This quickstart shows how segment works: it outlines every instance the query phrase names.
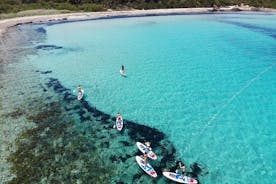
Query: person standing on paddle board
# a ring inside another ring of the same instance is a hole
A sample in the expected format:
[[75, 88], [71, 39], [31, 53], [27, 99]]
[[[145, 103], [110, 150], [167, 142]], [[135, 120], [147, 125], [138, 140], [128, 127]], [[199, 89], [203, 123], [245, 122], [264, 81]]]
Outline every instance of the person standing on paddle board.
[[123, 64], [121, 67], [122, 72], [125, 72], [125, 69]]
[[78, 88], [77, 88], [79, 93], [82, 93], [83, 91], [82, 87], [79, 85]]
[[147, 165], [147, 158], [148, 160], [147, 152], [145, 152], [142, 157], [143, 159], [144, 164]]

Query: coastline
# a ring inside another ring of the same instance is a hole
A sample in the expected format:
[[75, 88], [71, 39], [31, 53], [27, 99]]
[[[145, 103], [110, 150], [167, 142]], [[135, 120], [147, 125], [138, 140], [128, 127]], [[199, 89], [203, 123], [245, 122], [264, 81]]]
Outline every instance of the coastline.
[[138, 10], [115, 11], [95, 12], [87, 12], [62, 14], [42, 15], [35, 16], [19, 17], [9, 19], [5, 19], [0, 21], [0, 38], [6, 30], [10, 27], [15, 26], [19, 24], [34, 23], [38, 23], [58, 21], [76, 21], [93, 19], [108, 18], [122, 17], [145, 16], [167, 15], [176, 14], [207, 14], [215, 12], [235, 12], [239, 11], [256, 12], [272, 13], [276, 13], [276, 9], [264, 8], [260, 8], [250, 7], [244, 6], [246, 7], [223, 7], [216, 10], [212, 8], [187, 8], [165, 9]]

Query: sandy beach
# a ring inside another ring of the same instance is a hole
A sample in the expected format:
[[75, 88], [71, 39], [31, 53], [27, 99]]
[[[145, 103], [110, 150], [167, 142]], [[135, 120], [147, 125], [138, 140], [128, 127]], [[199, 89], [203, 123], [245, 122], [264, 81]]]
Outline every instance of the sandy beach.
[[[139, 10], [117, 11], [95, 12], [70, 13], [68, 14], [45, 15], [36, 16], [20, 17], [2, 20], [0, 22], [0, 37], [8, 27], [11, 27], [19, 24], [30, 23], [46, 22], [53, 21], [74, 21], [90, 19], [107, 18], [117, 17], [138, 16], [162, 15], [179, 14], [199, 14], [210, 13], [214, 12], [213, 8], [180, 8], [176, 9], [161, 9], [143, 10]], [[245, 6], [246, 7], [237, 7], [234, 6], [230, 7], [225, 7], [218, 9], [220, 10], [215, 12], [223, 12], [242, 11], [275, 12], [276, 10], [267, 8], [257, 8]]]

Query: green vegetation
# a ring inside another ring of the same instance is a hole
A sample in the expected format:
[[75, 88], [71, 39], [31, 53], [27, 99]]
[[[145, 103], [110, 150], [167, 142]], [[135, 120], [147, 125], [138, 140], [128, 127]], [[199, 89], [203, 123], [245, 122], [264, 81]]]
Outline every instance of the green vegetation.
[[59, 10], [82, 11], [103, 11], [109, 9], [128, 9], [132, 8], [139, 9], [144, 9], [167, 8], [173, 8], [196, 7], [210, 7], [214, 5], [220, 6], [224, 6], [240, 4], [242, 3], [257, 7], [276, 8], [276, 0], [0, 0], [0, 13], [13, 13], [26, 10], [35, 9], [55, 9]]
[[81, 0], [0, 0], [0, 13], [16, 13], [16, 12], [29, 10], [36, 9], [53, 9], [60, 10], [81, 11], [104, 11], [105, 9], [106, 8], [102, 4], [98, 3], [94, 3], [91, 1], [85, 0], [87, 1]]
[[68, 13], [72, 13], [72, 11], [67, 10], [63, 10], [47, 9], [35, 9], [33, 10], [22, 11], [15, 13], [0, 13], [0, 19], [5, 19], [17, 17], [31, 16], [40, 15], [46, 15], [57, 14]]

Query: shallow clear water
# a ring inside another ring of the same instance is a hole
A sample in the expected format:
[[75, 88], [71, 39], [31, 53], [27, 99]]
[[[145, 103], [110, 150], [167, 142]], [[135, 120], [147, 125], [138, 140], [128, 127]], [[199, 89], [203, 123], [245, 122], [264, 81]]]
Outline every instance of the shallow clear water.
[[[48, 70], [53, 71], [48, 76], [58, 78], [64, 86], [74, 91], [79, 83], [84, 87], [87, 100], [99, 109], [114, 116], [119, 110], [125, 119], [133, 120], [158, 129], [165, 133], [174, 144], [177, 149], [178, 154], [186, 163], [199, 162], [207, 166], [209, 173], [199, 179], [204, 183], [256, 183], [260, 180], [264, 183], [270, 183], [276, 180], [276, 161], [275, 157], [276, 143], [276, 81], [275, 77], [276, 63], [276, 15], [262, 14], [220, 14], [216, 15], [192, 15], [128, 18], [99, 20], [49, 25], [42, 25], [47, 32], [46, 42], [37, 44], [45, 44], [59, 46], [64, 48], [41, 50], [38, 55], [29, 57], [30, 63], [44, 71]], [[127, 78], [120, 77], [119, 70], [122, 63], [126, 66]]]

